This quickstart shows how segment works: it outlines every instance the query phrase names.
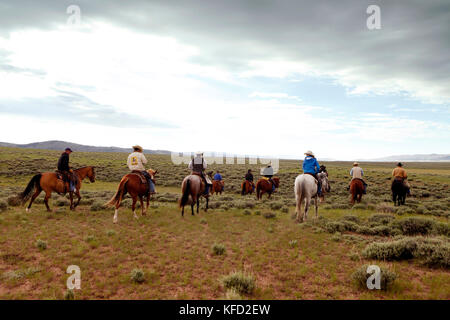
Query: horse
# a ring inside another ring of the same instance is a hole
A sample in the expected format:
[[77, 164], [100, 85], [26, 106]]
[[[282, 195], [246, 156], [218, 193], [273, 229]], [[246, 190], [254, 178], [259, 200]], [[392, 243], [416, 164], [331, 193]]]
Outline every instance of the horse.
[[224, 183], [223, 181], [213, 180], [212, 183], [211, 191], [211, 195], [215, 193], [216, 193], [216, 195], [220, 193], [220, 196], [224, 190]]
[[[270, 197], [273, 192], [272, 184], [266, 179], [260, 178], [257, 182], [256, 186], [256, 190], [257, 200], [262, 199], [262, 195], [265, 193], [268, 193], [268, 198], [270, 198]], [[280, 181], [278, 177], [273, 177], [272, 180], [276, 188], [280, 187], [279, 186]]]
[[[136, 173], [131, 172], [122, 177], [117, 190], [115, 194], [110, 201], [105, 204], [106, 207], [115, 206], [115, 213], [113, 219], [113, 223], [117, 223], [118, 219], [118, 211], [124, 196], [128, 192], [132, 199], [132, 209], [134, 218], [138, 219], [135, 209], [136, 209], [136, 204], [138, 197], [140, 202], [141, 208], [141, 212], [142, 216], [145, 216], [148, 210], [150, 197], [149, 192], [149, 187], [148, 183], [141, 183], [141, 177]], [[155, 182], [155, 176], [158, 171], [151, 169], [146, 170], [150, 176], [154, 184]], [[146, 196], [146, 206], [144, 212], [143, 197]]]
[[[59, 194], [65, 194], [69, 188], [69, 183], [58, 179], [58, 174], [55, 172], [46, 172], [40, 173], [32, 177], [24, 191], [18, 195], [18, 197], [24, 205], [31, 196], [31, 200], [25, 212], [30, 212], [32, 204], [42, 191], [46, 193], [44, 201], [47, 211], [51, 212], [48, 202], [52, 192], [56, 192]], [[70, 201], [70, 209], [73, 210], [77, 207], [81, 199], [80, 191], [83, 180], [88, 177], [91, 183], [95, 182], [95, 167], [91, 166], [88, 166], [77, 169], [73, 171], [76, 182], [75, 189], [75, 194], [78, 199], [75, 205], [73, 203], [73, 192], [69, 191]], [[36, 190], [32, 196], [31, 195], [32, 190]]]
[[[318, 198], [317, 191], [318, 188], [316, 179], [310, 174], [302, 174], [296, 177], [294, 186], [294, 190], [296, 201], [296, 222], [302, 222], [307, 219], [307, 215], [309, 210], [310, 202], [313, 197], [315, 201], [315, 213], [316, 219], [318, 216]], [[317, 174], [317, 178], [321, 181], [322, 185], [322, 189], [326, 190], [330, 190], [329, 185], [327, 174], [323, 172]], [[304, 200], [305, 201], [304, 212], [301, 216], [301, 206]]]
[[405, 204], [405, 201], [407, 192], [407, 188], [404, 184], [403, 180], [399, 179], [394, 179], [391, 186], [392, 195], [393, 203], [394, 201], [394, 206], [396, 205], [400, 206]]
[[255, 186], [253, 182], [246, 180], [241, 184], [241, 195], [252, 194], [255, 188]]
[[353, 206], [356, 200], [359, 204], [361, 201], [361, 199], [364, 191], [364, 187], [363, 182], [359, 179], [352, 179], [351, 183], [350, 184], [350, 189], [351, 197], [350, 201]]
[[201, 196], [205, 197], [206, 201], [206, 207], [205, 212], [207, 212], [209, 203], [209, 194], [204, 194], [205, 189], [206, 187], [205, 183], [200, 175], [196, 174], [192, 174], [185, 177], [182, 182], [181, 189], [182, 196], [179, 202], [179, 206], [182, 210], [181, 215], [184, 216], [184, 207], [188, 202], [190, 196], [192, 201], [190, 202], [191, 207], [192, 215], [194, 215], [194, 208], [195, 202], [197, 205], [197, 215], [199, 212], [199, 202]]

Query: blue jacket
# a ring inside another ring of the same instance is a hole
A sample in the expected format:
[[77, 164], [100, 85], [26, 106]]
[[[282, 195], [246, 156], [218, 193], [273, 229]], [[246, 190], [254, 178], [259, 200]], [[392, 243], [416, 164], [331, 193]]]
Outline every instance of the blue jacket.
[[303, 171], [304, 173], [308, 173], [315, 174], [319, 172], [320, 166], [316, 158], [314, 157], [308, 156], [304, 158], [303, 165]]
[[218, 181], [222, 180], [222, 176], [218, 173], [216, 173], [213, 178], [214, 180], [218, 180]]

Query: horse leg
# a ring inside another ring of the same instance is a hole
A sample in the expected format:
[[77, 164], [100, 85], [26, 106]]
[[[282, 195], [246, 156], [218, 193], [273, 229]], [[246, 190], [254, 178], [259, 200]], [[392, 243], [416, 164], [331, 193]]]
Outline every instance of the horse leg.
[[315, 200], [315, 216], [317, 220], [318, 217], [318, 198], [316, 195]]
[[196, 204], [197, 202], [197, 208], [196, 211], [198, 215], [199, 213], [199, 208], [200, 200], [200, 196], [198, 196], [197, 199]]
[[143, 216], [145, 215], [144, 208], [143, 198], [144, 197], [140, 196], [139, 197], [141, 208], [141, 215]]
[[150, 195], [147, 195], [146, 203], [146, 207], [144, 215], [146, 215], [149, 207]]
[[78, 188], [77, 188], [75, 193], [78, 199], [75, 205], [74, 206], [75, 209], [79, 204], [81, 199], [81, 196]]
[[51, 212], [51, 210], [48, 204], [48, 201], [51, 196], [51, 192], [47, 191], [45, 191], [46, 193], [44, 200], [44, 202], [48, 212]]
[[209, 197], [206, 197], [206, 208], [205, 212], [207, 212], [208, 208], [209, 201]]
[[305, 202], [304, 217], [303, 221], [304, 220], [305, 221], [307, 220], [307, 216], [309, 209], [311, 198], [307, 197], [306, 196]]
[[138, 219], [138, 216], [136, 214], [135, 208], [136, 209], [137, 196], [132, 196], [132, 208], [133, 214], [135, 219]]
[[113, 223], [117, 223], [118, 219], [118, 211], [121, 204], [122, 203], [118, 202], [115, 207], [115, 213], [113, 219]]
[[73, 199], [73, 192], [69, 192], [70, 206], [70, 210], [74, 210]]
[[38, 186], [36, 189], [34, 194], [33, 195], [27, 208], [26, 207], [26, 212], [31, 212], [30, 207], [31, 209], [32, 204], [34, 201], [39, 195], [42, 191], [42, 189]]

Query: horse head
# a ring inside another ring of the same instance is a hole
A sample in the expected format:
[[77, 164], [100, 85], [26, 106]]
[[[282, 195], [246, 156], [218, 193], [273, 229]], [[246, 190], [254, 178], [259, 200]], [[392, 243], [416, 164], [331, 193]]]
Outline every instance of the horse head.
[[90, 169], [87, 174], [88, 177], [91, 183], [94, 183], [95, 181], [95, 167], [91, 166], [93, 167], [89, 167]]
[[279, 177], [273, 177], [272, 180], [274, 183], [277, 189], [279, 187], [280, 181]]
[[147, 171], [150, 176], [152, 181], [155, 183], [155, 177], [158, 171], [159, 170], [148, 169]]
[[321, 181], [322, 186], [322, 190], [329, 192], [330, 188], [328, 177], [326, 173], [325, 172], [321, 172], [317, 174], [317, 178]]

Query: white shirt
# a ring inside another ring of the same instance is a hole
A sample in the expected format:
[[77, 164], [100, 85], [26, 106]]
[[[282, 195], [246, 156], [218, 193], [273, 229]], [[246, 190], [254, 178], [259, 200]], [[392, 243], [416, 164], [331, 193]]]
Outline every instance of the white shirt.
[[129, 168], [131, 171], [136, 170], [142, 171], [146, 169], [145, 168], [144, 164], [148, 163], [147, 162], [147, 160], [143, 153], [139, 152], [132, 152], [128, 157], [127, 164]]
[[203, 159], [203, 169], [205, 169], [207, 168], [207, 164], [206, 159], [202, 158], [204, 157], [198, 156], [194, 158], [193, 159], [190, 163], [189, 162], [188, 168], [192, 170], [193, 169], [193, 165], [194, 163], [197, 164], [201, 164]]

